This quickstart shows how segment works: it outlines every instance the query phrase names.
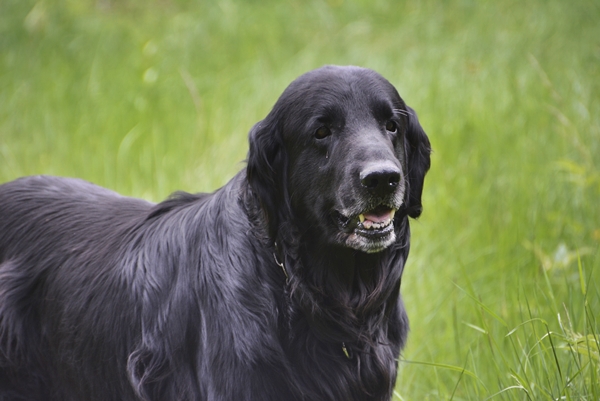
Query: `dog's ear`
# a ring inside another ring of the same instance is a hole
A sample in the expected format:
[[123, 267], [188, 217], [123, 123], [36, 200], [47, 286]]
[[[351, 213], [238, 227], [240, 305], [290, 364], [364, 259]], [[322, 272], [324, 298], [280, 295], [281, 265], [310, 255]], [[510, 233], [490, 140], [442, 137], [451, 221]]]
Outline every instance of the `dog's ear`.
[[269, 237], [274, 240], [279, 222], [281, 210], [286, 206], [285, 197], [285, 171], [287, 171], [287, 165], [281, 133], [276, 123], [268, 118], [254, 125], [249, 134], [249, 149], [246, 172], [248, 182], [252, 192], [259, 201], [262, 214], [266, 221]]
[[425, 176], [430, 167], [430, 158], [431, 148], [429, 140], [418, 120], [416, 112], [411, 108], [407, 106], [408, 116], [408, 124], [405, 138], [406, 138], [407, 167], [408, 185], [408, 193], [406, 197], [407, 213], [410, 217], [415, 218], [419, 217], [422, 211], [421, 198]]

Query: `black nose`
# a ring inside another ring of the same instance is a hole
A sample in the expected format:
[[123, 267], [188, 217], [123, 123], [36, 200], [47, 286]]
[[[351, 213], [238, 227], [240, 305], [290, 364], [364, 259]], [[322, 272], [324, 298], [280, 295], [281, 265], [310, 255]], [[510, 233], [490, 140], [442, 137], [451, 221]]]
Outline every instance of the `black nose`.
[[388, 195], [395, 191], [401, 180], [401, 172], [399, 168], [390, 164], [383, 164], [369, 167], [360, 172], [360, 179], [361, 185], [374, 195], [383, 196]]

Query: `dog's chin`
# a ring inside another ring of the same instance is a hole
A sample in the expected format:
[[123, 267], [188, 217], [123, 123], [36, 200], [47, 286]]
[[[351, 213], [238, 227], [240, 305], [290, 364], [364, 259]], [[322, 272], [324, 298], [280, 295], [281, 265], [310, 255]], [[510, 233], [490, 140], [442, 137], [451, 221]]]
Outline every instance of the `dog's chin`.
[[395, 242], [396, 236], [393, 227], [389, 232], [383, 233], [378, 237], [365, 236], [358, 232], [347, 234], [345, 241], [345, 246], [353, 249], [367, 253], [376, 253], [384, 250]]
[[394, 226], [394, 216], [396, 209], [386, 206], [381, 205], [371, 210], [353, 215], [349, 217], [339, 212], [336, 212], [337, 225], [339, 230], [338, 241], [343, 246], [367, 253], [373, 253], [380, 252], [384, 250], [395, 242], [396, 236]]

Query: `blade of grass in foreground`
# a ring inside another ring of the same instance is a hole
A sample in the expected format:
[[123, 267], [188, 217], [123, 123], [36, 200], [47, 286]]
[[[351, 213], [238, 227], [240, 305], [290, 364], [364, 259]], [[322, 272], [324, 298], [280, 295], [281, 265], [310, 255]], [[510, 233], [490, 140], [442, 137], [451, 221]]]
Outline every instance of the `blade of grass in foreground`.
[[430, 362], [419, 361], [407, 360], [403, 360], [400, 362], [405, 363], [419, 365], [427, 366], [444, 369], [452, 371], [461, 373], [461, 375], [466, 375], [475, 379], [483, 385], [484, 383], [480, 381], [478, 377], [472, 372], [462, 367], [446, 364]]

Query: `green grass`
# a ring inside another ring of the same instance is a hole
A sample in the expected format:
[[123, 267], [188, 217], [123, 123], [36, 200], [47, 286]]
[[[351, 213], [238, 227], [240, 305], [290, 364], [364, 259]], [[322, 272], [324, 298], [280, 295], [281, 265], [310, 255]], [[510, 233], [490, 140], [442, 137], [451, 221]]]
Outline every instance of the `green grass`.
[[354, 64], [376, 69], [390, 80], [417, 111], [434, 147], [433, 166], [426, 182], [423, 217], [413, 224], [413, 243], [402, 289], [411, 320], [411, 336], [400, 365], [397, 400], [600, 400], [600, 23], [600, 4], [592, 0], [470, 1], [391, 1], [375, 0], [210, 1], [56, 0], [3, 0], [0, 4], [0, 183], [28, 174], [50, 174], [81, 177], [123, 193], [158, 201], [177, 188], [193, 192], [215, 190], [241, 168], [247, 151], [246, 134], [254, 123], [263, 118], [287, 84], [301, 73], [324, 64]]

